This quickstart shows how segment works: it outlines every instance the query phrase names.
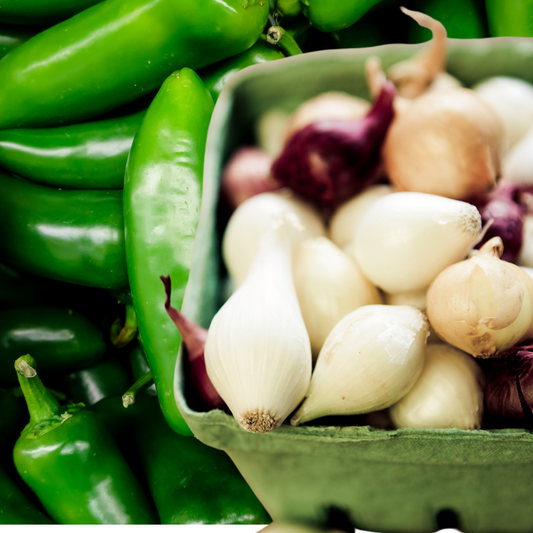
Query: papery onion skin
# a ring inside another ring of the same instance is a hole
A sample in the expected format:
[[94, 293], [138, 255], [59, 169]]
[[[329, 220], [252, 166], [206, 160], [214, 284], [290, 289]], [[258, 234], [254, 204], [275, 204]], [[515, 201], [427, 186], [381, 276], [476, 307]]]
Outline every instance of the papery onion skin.
[[204, 351], [205, 344], [207, 337], [207, 330], [192, 322], [176, 309], [171, 306], [171, 280], [169, 275], [160, 277], [165, 289], [165, 300], [164, 305], [167, 313], [178, 329], [187, 352], [187, 359], [189, 366], [191, 382], [195, 391], [200, 404], [199, 407], [206, 410], [216, 409], [227, 410], [227, 407], [213, 385], [207, 374], [205, 362]]
[[504, 249], [501, 259], [516, 264], [522, 247], [524, 220], [524, 211], [516, 200], [519, 190], [516, 184], [507, 181], [502, 183], [485, 196], [469, 198], [468, 202], [476, 206], [481, 215], [484, 227], [491, 219], [492, 223], [481, 241], [476, 245], [478, 249], [486, 242], [497, 235], [502, 238]]
[[431, 285], [427, 294], [427, 314], [430, 322], [438, 335], [452, 345], [476, 357], [485, 358], [498, 358], [506, 350], [518, 343], [533, 336], [533, 284], [531, 279], [519, 266], [498, 259], [502, 246], [500, 237], [494, 237], [483, 246], [478, 253], [468, 260], [457, 263], [443, 270]]
[[382, 88], [381, 92], [370, 112], [360, 121], [332, 120], [325, 120], [308, 125], [293, 135], [287, 143], [282, 153], [274, 162], [271, 170], [273, 178], [280, 183], [291, 188], [300, 196], [321, 207], [332, 208], [355, 195], [380, 177], [381, 147], [387, 130], [393, 118], [393, 103], [395, 91], [392, 82], [386, 82]]
[[484, 194], [494, 187], [500, 177], [504, 145], [503, 127], [499, 118], [488, 104], [482, 101], [473, 91], [466, 89], [456, 89], [446, 92], [426, 93], [413, 100], [401, 100], [402, 106], [397, 106], [397, 115], [390, 127], [383, 148], [385, 170], [392, 184], [400, 191], [417, 191], [462, 200], [472, 196]]
[[396, 427], [457, 428], [467, 430], [480, 429], [483, 411], [483, 391], [485, 376], [477, 362], [468, 354], [446, 344], [434, 344], [426, 348], [426, 357], [423, 371], [412, 389], [398, 402], [390, 407], [390, 415]]
[[506, 426], [533, 427], [533, 346], [530, 339], [522, 346], [515, 346], [503, 353], [501, 358], [493, 363], [489, 372], [485, 392], [487, 411], [502, 424]]

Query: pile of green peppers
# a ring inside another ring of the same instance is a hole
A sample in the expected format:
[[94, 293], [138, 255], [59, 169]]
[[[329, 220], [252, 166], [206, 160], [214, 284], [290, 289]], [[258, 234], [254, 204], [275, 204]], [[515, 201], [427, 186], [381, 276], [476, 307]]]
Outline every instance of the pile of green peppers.
[[[180, 308], [188, 278], [201, 199], [204, 156], [208, 126], [217, 98], [231, 75], [249, 66], [309, 51], [429, 40], [430, 34], [399, 11], [400, 4], [426, 13], [444, 22], [450, 37], [463, 38], [533, 34], [533, 1], [520, 1], [512, 11], [504, 1], [482, 0], [276, 0], [105, 0], [2, 0], [0, 7], [0, 337], [0, 524], [130, 524], [268, 524], [270, 517], [227, 456], [196, 441], [176, 406], [173, 393], [174, 368], [181, 338], [166, 316], [160, 275], [171, 275], [173, 304]], [[125, 409], [121, 398], [127, 390], [136, 402]]]

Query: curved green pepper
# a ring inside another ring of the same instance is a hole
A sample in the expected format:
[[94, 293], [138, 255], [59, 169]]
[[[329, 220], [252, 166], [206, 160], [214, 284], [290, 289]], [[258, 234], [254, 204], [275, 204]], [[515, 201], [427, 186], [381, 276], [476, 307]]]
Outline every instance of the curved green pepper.
[[16, 468], [22, 478], [36, 494], [50, 516], [59, 523], [76, 524], [148, 524], [158, 522], [151, 504], [110, 435], [94, 413], [77, 405], [61, 406], [46, 390], [35, 370], [35, 360], [27, 355], [17, 359], [15, 366], [30, 414], [30, 421], [15, 444], [13, 455]]
[[0, 225], [4, 232], [0, 245], [1, 258], [8, 265], [29, 273], [62, 281], [103, 288], [124, 288], [128, 285], [125, 258], [122, 201], [122, 191], [81, 191], [59, 190], [25, 181], [0, 173]]
[[120, 448], [135, 448], [135, 455], [129, 459], [140, 465], [163, 524], [267, 524], [272, 521], [261, 504], [227, 455], [221, 451], [207, 446], [196, 439], [184, 437], [173, 432], [165, 422], [155, 398], [143, 395], [137, 397], [135, 403], [126, 409], [122, 407], [121, 397], [109, 397], [92, 407], [118, 442]]
[[0, 167], [10, 171], [17, 175], [39, 183], [71, 189], [123, 189], [124, 171], [132, 140], [146, 111], [142, 111], [137, 113], [123, 117], [48, 129], [17, 129], [0, 131]]
[[[421, 12], [428, 15], [442, 23], [446, 29], [448, 38], [458, 38], [462, 39], [479, 38], [484, 38], [488, 36], [486, 26], [484, 19], [484, 10], [482, 5], [480, 6], [478, 0], [418, 0], [410, 8]], [[425, 42], [432, 38], [432, 32], [428, 29], [421, 26], [414, 21], [410, 21], [409, 26], [409, 41], [413, 43]]]
[[533, 37], [533, 0], [485, 0], [486, 10], [491, 37], [509, 36], [528, 37]]
[[91, 366], [50, 381], [51, 385], [65, 393], [72, 402], [77, 403], [82, 403], [87, 407], [92, 405], [107, 397], [122, 394], [127, 390], [133, 379], [128, 369], [117, 360], [112, 358], [107, 358]]
[[174, 395], [174, 371], [181, 338], [166, 313], [164, 306], [164, 292], [159, 276], [171, 274], [173, 297], [180, 308], [189, 276], [192, 253], [200, 211], [204, 154], [209, 123], [213, 108], [213, 100], [197, 74], [186, 68], [169, 76], [154, 99], [135, 137], [126, 169], [124, 191], [124, 215], [128, 272], [133, 301], [139, 324], [140, 339], [152, 371], [161, 407], [169, 425], [177, 432], [186, 435], [193, 435], [176, 406]]
[[0, 129], [49, 126], [65, 123], [80, 122], [108, 111], [157, 89], [171, 72], [186, 66], [198, 69], [244, 51], [256, 42], [268, 19], [268, 3], [263, 0], [121, 0], [107, 0], [88, 9], [76, 16], [44, 31], [8, 54], [0, 63]]
[[[38, 30], [18, 27], [0, 23], [0, 59], [38, 33]], [[0, 7], [0, 13], [2, 10]]]
[[264, 39], [259, 39], [254, 45], [246, 51], [242, 53], [199, 71], [198, 73], [204, 84], [211, 94], [215, 103], [220, 93], [227, 82], [235, 73], [249, 66], [261, 63], [280, 59], [285, 57], [279, 48], [268, 43]]
[[45, 375], [60, 371], [65, 373], [84, 368], [98, 361], [104, 354], [106, 347], [102, 333], [84, 316], [74, 311], [58, 307], [40, 306], [0, 311], [0, 386], [14, 386], [18, 383], [13, 368], [14, 361], [23, 353], [31, 352], [39, 354], [41, 372]]
[[381, 0], [336, 0], [334, 3], [329, 0], [301, 0], [303, 13], [314, 27], [323, 32], [331, 32], [340, 30], [349, 27], [359, 19], [371, 8]]
[[2, 0], [0, 11], [0, 21], [6, 22], [12, 24], [46, 26], [50, 26], [67, 19], [103, 0]]

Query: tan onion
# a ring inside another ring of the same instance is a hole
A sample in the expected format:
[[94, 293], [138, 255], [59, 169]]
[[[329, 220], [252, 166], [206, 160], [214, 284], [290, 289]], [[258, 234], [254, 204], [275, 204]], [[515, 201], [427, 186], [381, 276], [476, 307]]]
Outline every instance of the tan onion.
[[485, 358], [498, 357], [502, 352], [533, 335], [533, 284], [530, 277], [519, 267], [500, 259], [504, 247], [500, 237], [494, 237], [483, 245], [477, 254], [467, 260], [452, 265], [439, 274], [428, 290], [427, 299], [427, 314], [431, 324], [439, 336], [454, 346], [476, 357]]

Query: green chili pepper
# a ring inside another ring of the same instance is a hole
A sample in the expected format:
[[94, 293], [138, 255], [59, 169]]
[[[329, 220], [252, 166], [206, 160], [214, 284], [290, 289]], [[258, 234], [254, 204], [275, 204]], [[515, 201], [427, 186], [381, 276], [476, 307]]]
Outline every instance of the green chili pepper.
[[0, 166], [17, 175], [42, 184], [71, 189], [122, 189], [126, 162], [134, 135], [140, 124], [145, 111], [123, 117], [48, 129], [17, 129], [0, 131]]
[[276, 0], [275, 5], [274, 17], [285, 17], [292, 18], [298, 16], [302, 11], [302, 3], [298, 0]]
[[[0, 59], [29, 39], [38, 33], [39, 30], [9, 25], [0, 23]], [[0, 13], [2, 10], [0, 7]]]
[[492, 37], [508, 36], [527, 37], [533, 37], [533, 0], [485, 0], [486, 11], [490, 33]]
[[70, 405], [63, 407], [48, 393], [36, 372], [35, 359], [27, 355], [17, 359], [15, 365], [30, 414], [30, 421], [16, 443], [13, 454], [16, 468], [22, 478], [35, 493], [51, 517], [59, 523], [78, 524], [148, 524], [157, 522], [152, 506], [113, 440], [95, 414], [79, 405]]
[[[2, 456], [0, 462], [0, 525], [9, 524], [28, 524], [51, 523], [50, 519], [38, 510], [21, 489], [30, 490], [25, 486], [15, 470], [12, 460], [12, 453], [13, 447], [22, 430], [27, 423], [29, 416], [18, 399], [9, 391], [0, 388], [0, 452]], [[16, 481], [21, 482], [22, 488], [17, 485]], [[14, 373], [10, 367], [10, 373]]]
[[[449, 38], [459, 38], [464, 39], [488, 37], [486, 26], [484, 19], [484, 9], [478, 0], [418, 0], [410, 8], [424, 13], [441, 22], [445, 27]], [[409, 41], [413, 43], [425, 42], [431, 39], [432, 35], [430, 30], [421, 26], [414, 21], [409, 21]]]
[[46, 26], [50, 26], [67, 19], [99, 2], [100, 0], [3, 0], [0, 9], [0, 21], [12, 24]]
[[65, 123], [80, 122], [108, 111], [157, 89], [171, 72], [186, 66], [198, 69], [244, 51], [256, 42], [268, 19], [268, 2], [263, 0], [153, 0], [106, 0], [71, 18], [44, 31], [11, 52], [0, 64], [0, 129], [49, 126]]
[[130, 385], [133, 378], [128, 368], [123, 365], [115, 358], [106, 358], [91, 366], [76, 372], [50, 380], [51, 385], [65, 392], [71, 401], [77, 403], [82, 403], [87, 406], [91, 406], [104, 398], [124, 393]]
[[126, 247], [128, 270], [133, 301], [139, 324], [140, 339], [153, 374], [160, 403], [167, 422], [177, 432], [186, 435], [192, 434], [176, 406], [174, 398], [174, 372], [180, 340], [179, 333], [169, 319], [163, 306], [164, 293], [159, 276], [170, 274], [176, 307], [180, 307], [188, 280], [196, 229], [200, 211], [204, 154], [209, 123], [213, 108], [213, 100], [197, 74], [186, 68], [169, 76], [154, 99], [135, 137], [126, 169], [124, 191], [124, 219], [126, 231]]
[[0, 242], [0, 252], [6, 264], [31, 274], [88, 286], [118, 289], [128, 286], [125, 258], [122, 201], [122, 191], [81, 191], [59, 190], [29, 182], [0, 173], [0, 226], [6, 230]]
[[51, 520], [37, 509], [24, 494], [0, 464], [0, 525], [31, 524], [52, 524]]
[[121, 449], [135, 449], [130, 459], [140, 465], [163, 524], [268, 524], [272, 520], [227, 455], [223, 452], [207, 446], [196, 439], [184, 437], [173, 432], [165, 422], [156, 399], [142, 394], [127, 410], [122, 407], [121, 397], [106, 398], [92, 408], [101, 418], [108, 429], [115, 437]]
[[229, 78], [242, 69], [252, 65], [284, 58], [284, 54], [279, 48], [269, 44], [260, 38], [253, 46], [246, 51], [202, 70], [198, 73], [215, 102]]
[[96, 321], [102, 317], [102, 310], [110, 308], [110, 301], [107, 291], [93, 288], [30, 275], [19, 272], [3, 264], [0, 264], [0, 309], [9, 309], [39, 305], [48, 305], [52, 302], [57, 306], [70, 308], [81, 312], [86, 316], [95, 317]]
[[58, 307], [38, 306], [39, 307], [22, 308], [0, 311], [0, 386], [13, 386], [17, 384], [16, 376], [12, 369], [14, 361], [23, 353], [30, 351], [39, 354], [41, 371], [45, 375], [60, 371], [65, 373], [84, 368], [100, 359], [104, 354], [106, 347], [102, 333], [84, 316], [74, 311]]
[[334, 3], [329, 0], [301, 0], [303, 13], [314, 27], [323, 32], [331, 32], [340, 30], [349, 27], [359, 19], [371, 8], [381, 0], [336, 0]]

